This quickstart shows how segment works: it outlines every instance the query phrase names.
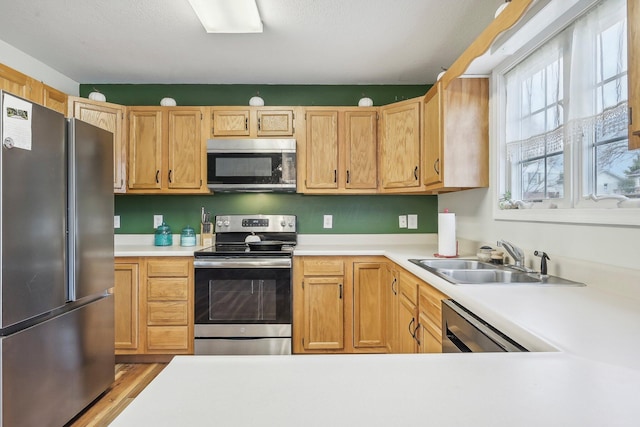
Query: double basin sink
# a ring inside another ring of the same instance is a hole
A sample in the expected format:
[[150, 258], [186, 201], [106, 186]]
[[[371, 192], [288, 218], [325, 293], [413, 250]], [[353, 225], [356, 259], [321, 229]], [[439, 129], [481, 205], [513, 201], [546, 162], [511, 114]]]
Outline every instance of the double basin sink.
[[554, 276], [542, 276], [537, 273], [530, 273], [521, 271], [505, 266], [487, 263], [473, 260], [451, 259], [410, 259], [409, 261], [442, 278], [453, 284], [478, 285], [486, 284], [497, 285], [517, 284], [544, 285], [585, 286], [583, 283], [576, 282]]

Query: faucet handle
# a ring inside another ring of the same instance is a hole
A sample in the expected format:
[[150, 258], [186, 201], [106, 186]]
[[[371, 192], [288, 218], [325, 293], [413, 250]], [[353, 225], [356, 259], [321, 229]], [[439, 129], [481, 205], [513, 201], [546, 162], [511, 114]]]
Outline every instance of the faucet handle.
[[547, 274], [547, 260], [551, 261], [549, 257], [545, 252], [541, 251], [535, 250], [533, 255], [540, 257], [541, 259], [540, 274], [544, 276], [548, 275]]

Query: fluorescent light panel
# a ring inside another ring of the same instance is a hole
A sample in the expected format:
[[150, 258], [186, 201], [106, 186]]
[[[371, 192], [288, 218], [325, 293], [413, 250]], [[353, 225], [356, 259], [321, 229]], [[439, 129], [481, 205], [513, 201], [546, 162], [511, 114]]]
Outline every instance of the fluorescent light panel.
[[188, 0], [203, 25], [207, 33], [259, 33], [263, 32], [263, 27], [262, 23], [255, 0]]

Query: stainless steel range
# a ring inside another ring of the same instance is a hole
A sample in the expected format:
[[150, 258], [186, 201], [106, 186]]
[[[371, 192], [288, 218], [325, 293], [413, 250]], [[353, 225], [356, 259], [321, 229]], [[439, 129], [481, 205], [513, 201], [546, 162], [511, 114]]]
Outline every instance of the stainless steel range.
[[220, 215], [215, 217], [216, 245], [196, 252], [194, 264], [195, 268], [195, 354], [224, 354], [228, 355], [253, 354], [291, 354], [291, 324], [292, 316], [291, 287], [292, 253], [297, 242], [296, 217], [292, 215]]

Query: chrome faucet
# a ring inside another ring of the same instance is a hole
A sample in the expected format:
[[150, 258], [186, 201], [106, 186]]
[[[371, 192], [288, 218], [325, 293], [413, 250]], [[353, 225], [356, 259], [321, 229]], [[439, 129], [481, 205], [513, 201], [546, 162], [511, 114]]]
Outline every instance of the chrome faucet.
[[496, 243], [498, 247], [503, 247], [511, 257], [513, 259], [514, 263], [512, 267], [523, 270], [524, 271], [528, 271], [525, 265], [525, 257], [524, 253], [521, 249], [509, 242], [504, 240], [500, 240]]

